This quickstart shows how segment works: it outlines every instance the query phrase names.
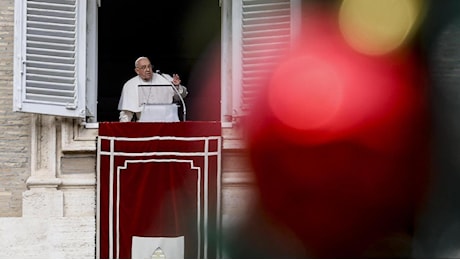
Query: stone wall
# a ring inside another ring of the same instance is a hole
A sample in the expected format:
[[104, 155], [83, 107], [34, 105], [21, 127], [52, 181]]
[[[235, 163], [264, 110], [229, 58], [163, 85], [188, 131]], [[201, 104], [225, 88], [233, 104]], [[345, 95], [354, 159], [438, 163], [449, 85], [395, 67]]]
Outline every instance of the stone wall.
[[[0, 0], [0, 258], [96, 258], [96, 198], [95, 187], [96, 163], [95, 140], [97, 129], [86, 130], [81, 126], [75, 126], [76, 121], [55, 117], [13, 112], [14, 5], [16, 0]], [[230, 229], [243, 220], [254, 195], [252, 179], [245, 161], [245, 156], [240, 149], [233, 146], [240, 139], [225, 132], [223, 159], [222, 166], [222, 222], [224, 230]]]
[[0, 217], [16, 217], [21, 216], [22, 210], [22, 194], [26, 189], [25, 183], [30, 173], [30, 161], [29, 157], [30, 151], [30, 126], [31, 122], [30, 115], [21, 113], [16, 113], [12, 111], [13, 105], [13, 68], [14, 36], [14, 0], [0, 0]]

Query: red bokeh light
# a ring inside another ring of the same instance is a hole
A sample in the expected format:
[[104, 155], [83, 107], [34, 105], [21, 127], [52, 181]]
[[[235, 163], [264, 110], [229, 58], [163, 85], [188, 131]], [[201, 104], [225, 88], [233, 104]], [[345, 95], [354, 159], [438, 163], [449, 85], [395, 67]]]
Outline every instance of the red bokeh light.
[[391, 56], [371, 57], [358, 53], [348, 46], [342, 38], [335, 23], [326, 16], [317, 16], [315, 22], [305, 25], [304, 39], [299, 42], [298, 46], [274, 71], [266, 86], [262, 87], [260, 100], [256, 103], [247, 123], [247, 140], [253, 166], [263, 205], [269, 213], [292, 229], [304, 244], [313, 257], [359, 257], [374, 244], [393, 233], [410, 233], [416, 210], [422, 197], [428, 170], [428, 140], [424, 81], [416, 57], [407, 50]]

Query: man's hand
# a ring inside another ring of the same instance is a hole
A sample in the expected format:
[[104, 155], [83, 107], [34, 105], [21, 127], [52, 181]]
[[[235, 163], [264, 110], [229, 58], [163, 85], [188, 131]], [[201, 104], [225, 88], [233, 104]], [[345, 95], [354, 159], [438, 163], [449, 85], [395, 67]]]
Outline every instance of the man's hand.
[[173, 76], [172, 83], [176, 86], [180, 85], [181, 81], [179, 75], [177, 74], [173, 74]]

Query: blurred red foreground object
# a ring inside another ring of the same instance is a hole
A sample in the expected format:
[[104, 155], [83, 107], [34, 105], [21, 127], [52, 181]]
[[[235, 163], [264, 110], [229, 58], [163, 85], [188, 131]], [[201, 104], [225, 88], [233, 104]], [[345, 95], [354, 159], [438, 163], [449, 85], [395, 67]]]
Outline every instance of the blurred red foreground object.
[[423, 197], [428, 173], [428, 145], [429, 141], [427, 119], [426, 85], [416, 56], [404, 51], [387, 56], [366, 56], [356, 52], [342, 39], [335, 22], [324, 16], [307, 23], [303, 32], [304, 40], [300, 41], [296, 50], [277, 66], [267, 83], [261, 89], [262, 95], [252, 110], [246, 125], [248, 146], [263, 206], [276, 219], [291, 229], [303, 243], [313, 258], [364, 257], [392, 234], [406, 234], [410, 237], [417, 209]]

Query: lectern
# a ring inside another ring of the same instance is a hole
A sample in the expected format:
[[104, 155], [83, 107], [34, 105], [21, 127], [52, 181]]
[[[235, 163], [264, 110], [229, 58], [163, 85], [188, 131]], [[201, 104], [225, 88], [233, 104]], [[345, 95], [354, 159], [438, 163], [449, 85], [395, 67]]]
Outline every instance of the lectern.
[[[149, 97], [140, 96], [139, 100], [143, 100], [142, 105], [143, 110], [141, 114], [140, 122], [175, 122], [179, 121], [177, 107], [179, 106], [175, 103], [171, 104], [149, 103]], [[141, 84], [137, 86], [140, 88], [153, 88], [151, 87], [159, 88], [161, 87], [173, 90], [180, 101], [182, 109], [182, 116], [184, 122], [186, 119], [186, 107], [185, 102], [181, 95], [174, 85], [172, 83], [168, 84]], [[158, 74], [163, 77], [162, 74]]]

